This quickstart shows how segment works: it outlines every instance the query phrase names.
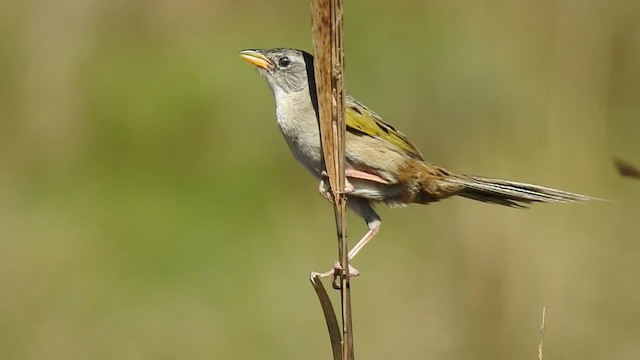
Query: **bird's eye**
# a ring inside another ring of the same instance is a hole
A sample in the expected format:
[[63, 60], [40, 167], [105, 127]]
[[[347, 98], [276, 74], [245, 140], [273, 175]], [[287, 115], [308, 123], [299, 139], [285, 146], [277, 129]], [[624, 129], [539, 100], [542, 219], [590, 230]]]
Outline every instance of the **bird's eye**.
[[278, 61], [279, 66], [282, 67], [286, 67], [290, 65], [291, 61], [287, 56], [280, 58]]

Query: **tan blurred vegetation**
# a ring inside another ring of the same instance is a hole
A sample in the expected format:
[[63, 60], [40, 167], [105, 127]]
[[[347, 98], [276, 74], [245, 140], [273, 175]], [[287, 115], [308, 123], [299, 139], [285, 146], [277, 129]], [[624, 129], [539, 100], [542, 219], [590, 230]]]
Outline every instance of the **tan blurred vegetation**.
[[[316, 192], [316, 183], [292, 159], [274, 124], [273, 100], [266, 84], [236, 53], [243, 48], [287, 46], [311, 50], [308, 1], [166, 1], [35, 0], [0, 2], [0, 359], [328, 359], [330, 351], [320, 309], [305, 276], [311, 270], [325, 270], [336, 258], [331, 207]], [[545, 354], [550, 359], [635, 359], [640, 357], [640, 185], [618, 177], [610, 161], [613, 154], [640, 163], [640, 1], [411, 1], [395, 2], [346, 0], [347, 90], [411, 136], [428, 159], [456, 171], [532, 182], [615, 200], [584, 205], [542, 205], [522, 212], [458, 199], [400, 210], [382, 209], [383, 225], [380, 235], [355, 264], [364, 275], [353, 284], [356, 355], [363, 359], [462, 359], [535, 359], [541, 308], [547, 306]], [[363, 223], [352, 217], [349, 224], [352, 240], [364, 231]]]

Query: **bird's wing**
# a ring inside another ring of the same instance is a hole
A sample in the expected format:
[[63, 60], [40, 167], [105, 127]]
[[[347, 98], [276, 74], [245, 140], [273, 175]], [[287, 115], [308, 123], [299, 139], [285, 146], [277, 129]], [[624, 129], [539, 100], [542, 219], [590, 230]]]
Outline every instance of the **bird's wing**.
[[414, 144], [402, 133], [389, 124], [383, 121], [381, 117], [350, 96], [346, 96], [345, 101], [346, 107], [345, 112], [345, 116], [347, 131], [367, 135], [381, 140], [393, 145], [410, 156], [417, 159], [423, 160], [423, 156]]

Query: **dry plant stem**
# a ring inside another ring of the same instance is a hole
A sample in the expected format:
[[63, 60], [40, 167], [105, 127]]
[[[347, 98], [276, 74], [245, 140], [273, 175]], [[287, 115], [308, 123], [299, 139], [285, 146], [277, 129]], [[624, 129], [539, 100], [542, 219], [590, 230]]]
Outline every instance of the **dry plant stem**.
[[321, 281], [322, 275], [313, 271], [310, 275], [310, 281], [315, 290], [321, 305], [325, 319], [329, 334], [332, 350], [333, 360], [342, 360], [342, 344], [341, 340], [342, 338], [340, 329], [334, 309], [330, 299]]
[[546, 307], [543, 307], [542, 314], [542, 320], [540, 328], [540, 342], [538, 348], [538, 358], [539, 360], [543, 360], [543, 346], [545, 327], [545, 323]]
[[345, 173], [345, 141], [343, 69], [342, 0], [312, 0], [312, 13], [313, 23], [312, 28], [315, 58], [314, 66], [319, 107], [320, 129], [324, 159], [334, 200], [334, 209], [338, 241], [340, 266], [343, 270], [339, 275], [340, 281], [342, 316], [342, 360], [354, 359], [351, 311], [350, 281], [346, 274], [349, 268], [348, 259], [348, 245], [346, 239], [346, 216]]

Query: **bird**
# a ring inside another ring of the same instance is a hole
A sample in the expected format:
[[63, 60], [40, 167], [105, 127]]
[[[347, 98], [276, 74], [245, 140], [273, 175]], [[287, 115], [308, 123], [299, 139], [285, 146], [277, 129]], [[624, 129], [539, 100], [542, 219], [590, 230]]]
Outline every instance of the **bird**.
[[[405, 135], [353, 97], [345, 95], [345, 170], [347, 206], [365, 221], [368, 229], [364, 235], [348, 253], [349, 263], [380, 231], [381, 219], [373, 207], [377, 203], [383, 203], [393, 207], [403, 207], [409, 204], [429, 204], [454, 196], [458, 196], [487, 203], [517, 208], [524, 208], [533, 203], [567, 203], [584, 202], [593, 198], [587, 196], [531, 184], [479, 176], [458, 174], [426, 161], [416, 145]], [[249, 49], [239, 52], [242, 58], [255, 66], [271, 88], [275, 101], [275, 109], [277, 124], [295, 159], [320, 181], [319, 190], [328, 199], [331, 195], [322, 152], [319, 128], [318, 103], [314, 75], [313, 56], [302, 50], [286, 48]], [[360, 274], [355, 268], [349, 267], [348, 276], [355, 276]], [[333, 270], [342, 270], [336, 262]]]

